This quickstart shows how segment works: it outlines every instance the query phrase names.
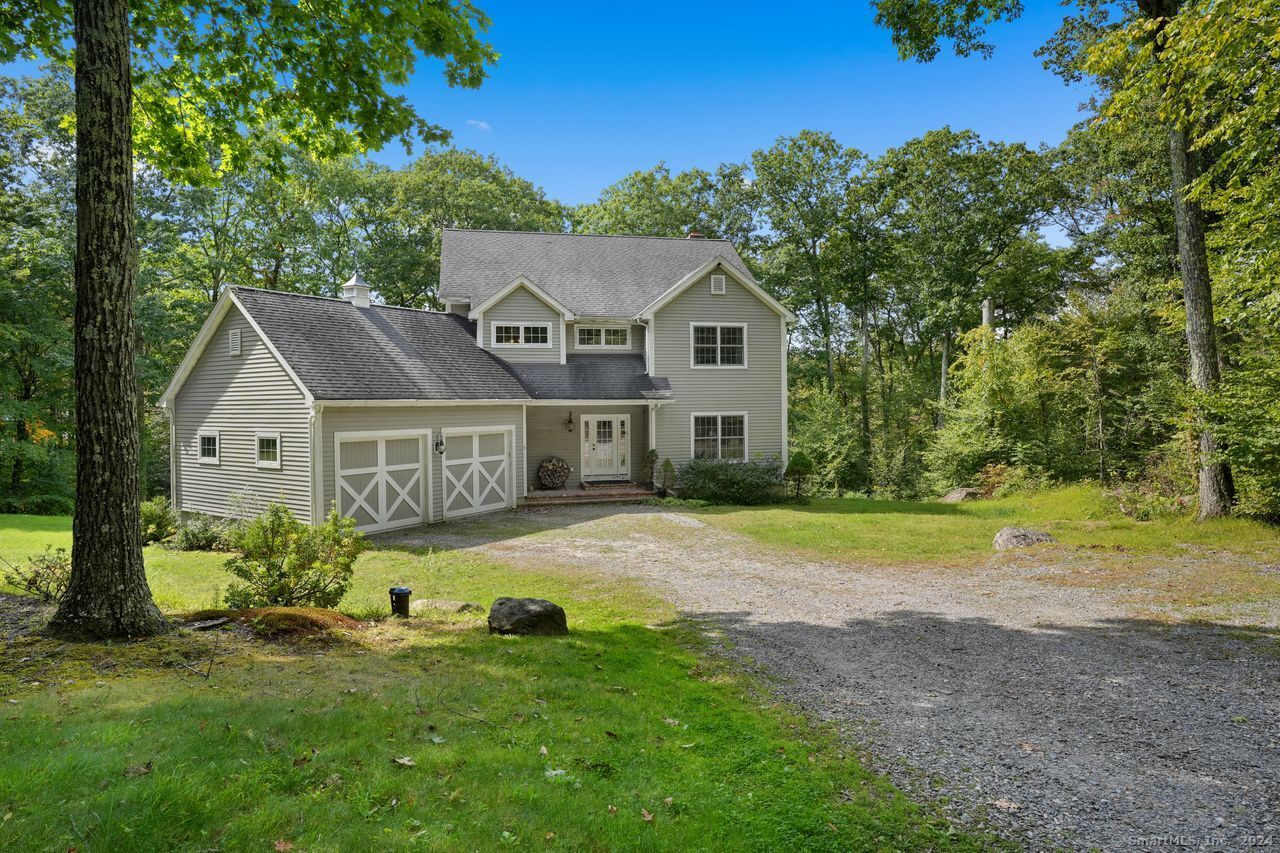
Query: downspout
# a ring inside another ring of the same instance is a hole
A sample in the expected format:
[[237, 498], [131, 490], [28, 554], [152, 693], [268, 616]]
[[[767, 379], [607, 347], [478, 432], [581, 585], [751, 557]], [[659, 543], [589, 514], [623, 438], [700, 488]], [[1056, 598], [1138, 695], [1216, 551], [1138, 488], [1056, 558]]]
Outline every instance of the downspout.
[[311, 524], [316, 525], [321, 523], [325, 515], [323, 507], [321, 443], [322, 445], [321, 420], [321, 402], [313, 401], [310, 406], [309, 417], [309, 432], [312, 460], [310, 476], [311, 498]]
[[171, 505], [176, 512], [181, 510], [177, 460], [178, 449], [176, 438], [176, 411], [168, 401], [163, 401], [160, 406], [165, 413], [169, 423], [169, 455], [170, 497]]

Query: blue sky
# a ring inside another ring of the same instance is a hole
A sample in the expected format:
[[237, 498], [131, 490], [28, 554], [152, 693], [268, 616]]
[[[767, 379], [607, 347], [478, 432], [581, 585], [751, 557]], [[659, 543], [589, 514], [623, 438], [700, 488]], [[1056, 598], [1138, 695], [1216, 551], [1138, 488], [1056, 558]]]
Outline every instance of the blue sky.
[[[1078, 104], [1088, 96], [1083, 88], [1065, 86], [1032, 55], [1060, 24], [1065, 10], [1050, 0], [1032, 0], [1022, 20], [998, 26], [989, 35], [998, 48], [993, 59], [957, 59], [945, 53], [929, 65], [899, 61], [886, 32], [874, 26], [870, 3], [800, 4], [708, 3], [587, 4], [476, 0], [494, 21], [487, 38], [503, 56], [480, 90], [448, 90], [433, 65], [422, 65], [407, 93], [424, 118], [454, 130], [454, 144], [492, 154], [560, 200], [573, 204], [593, 200], [601, 189], [628, 173], [664, 161], [675, 170], [741, 160], [778, 138], [807, 128], [831, 131], [842, 143], [875, 154], [943, 124], [977, 130], [984, 138], [1055, 144], [1079, 118]], [[391, 165], [406, 159], [398, 145], [374, 157]]]

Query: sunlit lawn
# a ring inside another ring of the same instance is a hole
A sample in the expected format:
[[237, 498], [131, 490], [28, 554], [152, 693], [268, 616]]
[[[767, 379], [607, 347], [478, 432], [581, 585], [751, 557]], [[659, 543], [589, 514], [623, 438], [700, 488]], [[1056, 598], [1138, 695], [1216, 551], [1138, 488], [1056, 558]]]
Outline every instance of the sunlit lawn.
[[[566, 639], [492, 637], [479, 613], [378, 623], [337, 641], [284, 644], [253, 640], [238, 632], [183, 633], [139, 643], [69, 645], [31, 636], [5, 643], [0, 678], [6, 716], [0, 734], [0, 845], [8, 849], [153, 850], [160, 849], [283, 849], [548, 849], [973, 849], [981, 840], [950, 832], [938, 819], [862, 769], [831, 734], [777, 707], [746, 678], [700, 653], [701, 638], [662, 602], [634, 587], [551, 566], [537, 572], [515, 571], [463, 553], [381, 549], [361, 557], [355, 588], [341, 608], [359, 616], [385, 612], [387, 586], [407, 582], [416, 596], [488, 602], [500, 594], [546, 596], [566, 606], [573, 635]], [[147, 571], [157, 598], [169, 611], [207, 606], [227, 580], [220, 554], [186, 554], [148, 548]], [[69, 539], [68, 520], [0, 516], [0, 554], [12, 559]], [[210, 679], [195, 675], [213, 660]]]
[[1127, 549], [1142, 553], [1175, 553], [1188, 546], [1245, 554], [1272, 553], [1280, 556], [1280, 529], [1244, 519], [1226, 519], [1200, 523], [1182, 517], [1140, 522], [1107, 511], [1098, 488], [1085, 485], [999, 499], [955, 504], [875, 500], [860, 498], [816, 499], [806, 506], [713, 508], [702, 514], [707, 521], [775, 546], [827, 559], [892, 564], [963, 560], [990, 553], [993, 535], [1006, 524], [1047, 530], [1065, 544]]

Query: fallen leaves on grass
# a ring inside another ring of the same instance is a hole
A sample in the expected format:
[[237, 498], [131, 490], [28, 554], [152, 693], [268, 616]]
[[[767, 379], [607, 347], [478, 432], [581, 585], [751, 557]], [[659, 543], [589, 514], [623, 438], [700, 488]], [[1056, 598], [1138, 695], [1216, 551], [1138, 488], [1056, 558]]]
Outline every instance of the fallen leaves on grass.
[[279, 851], [290, 851], [294, 849], [294, 844], [290, 841], [281, 839], [276, 841], [274, 844], [274, 850]]
[[611, 804], [607, 806], [608, 813], [611, 815], [617, 815], [618, 811], [617, 807]]
[[149, 774], [153, 771], [153, 763], [149, 761], [144, 764], [126, 767], [123, 772], [124, 778], [134, 778]]
[[403, 756], [401, 757], [392, 758], [393, 762], [399, 765], [407, 767], [412, 767], [416, 766], [416, 762], [411, 756]]
[[642, 808], [641, 813], [642, 820], [648, 823], [652, 822], [655, 816], [646, 809]]

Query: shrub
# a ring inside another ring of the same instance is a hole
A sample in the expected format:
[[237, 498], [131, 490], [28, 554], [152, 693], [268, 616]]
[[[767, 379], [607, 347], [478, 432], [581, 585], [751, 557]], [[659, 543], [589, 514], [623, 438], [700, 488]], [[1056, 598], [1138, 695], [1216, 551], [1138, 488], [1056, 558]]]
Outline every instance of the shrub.
[[69, 583], [71, 571], [71, 560], [66, 548], [53, 549], [48, 545], [43, 553], [34, 555], [29, 558], [25, 567], [16, 566], [5, 561], [6, 567], [3, 572], [5, 582], [50, 604], [61, 599]]
[[781, 463], [775, 459], [740, 462], [711, 459], [694, 459], [682, 466], [679, 473], [680, 498], [705, 500], [721, 503], [748, 505], [777, 502], [783, 496]]
[[172, 547], [178, 550], [191, 551], [229, 550], [233, 547], [233, 526], [225, 521], [201, 514], [192, 514], [182, 520], [172, 541]]
[[284, 504], [270, 503], [260, 516], [248, 522], [239, 536], [240, 555], [227, 560], [227, 569], [243, 582], [228, 585], [225, 597], [227, 605], [235, 609], [270, 606], [305, 606], [329, 608], [338, 604], [350, 587], [355, 559], [367, 546], [362, 534], [355, 530], [355, 520], [341, 516], [333, 506], [323, 524], [313, 527], [297, 520]]
[[798, 449], [790, 456], [785, 474], [786, 480], [793, 482], [796, 498], [802, 497], [805, 482], [814, 472], [814, 463], [804, 451]]
[[705, 508], [714, 505], [710, 501], [698, 499], [686, 499], [675, 497], [656, 497], [646, 499], [643, 503], [647, 505], [674, 508], [697, 509]]
[[642, 483], [647, 486], [651, 485], [655, 483], [655, 475], [659, 464], [657, 451], [654, 449], [648, 449], [645, 454], [642, 461], [641, 470]]
[[140, 508], [141, 531], [144, 544], [163, 541], [173, 536], [177, 528], [178, 519], [167, 498], [161, 496], [141, 503]]
[[662, 461], [659, 471], [659, 478], [656, 484], [658, 491], [665, 496], [674, 486], [676, 481], [676, 470], [674, 465], [670, 459], [667, 458]]

